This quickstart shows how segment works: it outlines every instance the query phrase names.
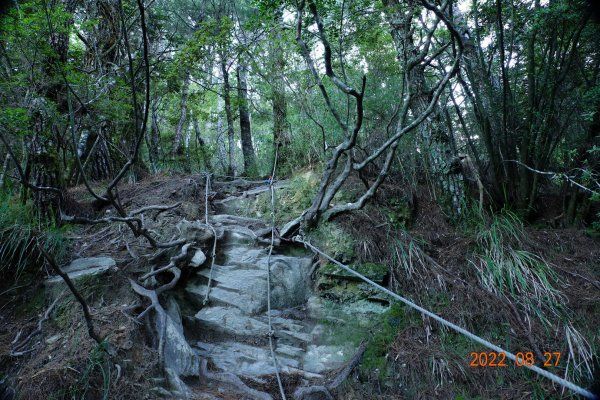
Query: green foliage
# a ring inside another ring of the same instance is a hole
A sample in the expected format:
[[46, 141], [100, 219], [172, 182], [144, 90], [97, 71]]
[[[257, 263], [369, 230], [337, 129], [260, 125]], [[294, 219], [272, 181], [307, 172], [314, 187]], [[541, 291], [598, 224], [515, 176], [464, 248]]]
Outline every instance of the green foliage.
[[360, 366], [360, 371], [364, 374], [376, 372], [379, 378], [384, 378], [387, 374], [387, 366], [389, 349], [396, 339], [399, 333], [407, 327], [418, 322], [418, 318], [416, 314], [408, 311], [406, 306], [395, 302], [385, 313], [381, 315], [379, 322], [375, 324], [372, 330], [372, 334]]
[[562, 294], [555, 288], [561, 281], [553, 269], [539, 256], [522, 248], [526, 236], [522, 222], [517, 215], [504, 209], [500, 214], [492, 216], [490, 222], [485, 225], [483, 218], [477, 228], [477, 246], [475, 258], [470, 261], [477, 271], [482, 285], [492, 292], [507, 296], [530, 312], [538, 317], [542, 322], [549, 323], [548, 317], [552, 314], [556, 316], [562, 315], [564, 311]]
[[37, 248], [38, 243], [59, 260], [64, 256], [66, 249], [64, 238], [67, 227], [59, 227], [53, 222], [40, 220], [33, 205], [29, 202], [25, 204], [20, 203], [13, 197], [5, 193], [0, 193], [0, 276], [10, 279], [18, 280], [25, 268], [40, 265], [43, 257]]
[[29, 122], [29, 117], [28, 112], [26, 109], [19, 107], [6, 107], [0, 111], [0, 125], [1, 125], [10, 132], [18, 132], [25, 133], [28, 132], [21, 129], [25, 126], [28, 126]]

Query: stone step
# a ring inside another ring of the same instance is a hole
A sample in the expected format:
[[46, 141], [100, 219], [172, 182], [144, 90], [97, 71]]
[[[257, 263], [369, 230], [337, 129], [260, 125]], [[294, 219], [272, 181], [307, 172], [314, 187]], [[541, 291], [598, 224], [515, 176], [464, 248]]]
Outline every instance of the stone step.
[[[206, 343], [202, 342], [197, 342], [196, 347], [200, 356], [210, 358], [216, 367], [221, 370], [231, 372], [239, 376], [250, 378], [265, 376], [274, 374], [275, 370], [269, 347], [264, 348], [236, 342]], [[278, 363], [279, 371], [288, 374], [300, 371], [303, 358], [304, 350], [300, 348], [283, 344], [278, 344], [275, 349]]]
[[[266, 280], [266, 271], [258, 269], [251, 269], [244, 265], [220, 265], [214, 264], [212, 272], [212, 279], [217, 282], [229, 285], [234, 288], [244, 289], [248, 287], [248, 282], [258, 280], [262, 281]], [[209, 279], [211, 273], [211, 268], [206, 268], [198, 272], [199, 275]]]
[[[62, 267], [62, 271], [67, 274], [72, 281], [86, 276], [96, 275], [104, 273], [110, 269], [116, 267], [116, 263], [114, 259], [109, 257], [91, 257], [89, 258], [82, 258], [74, 260], [68, 265]], [[64, 282], [60, 276], [51, 276], [46, 281], [46, 285], [60, 284]]]
[[[214, 331], [226, 335], [265, 337], [269, 331], [268, 326], [267, 315], [249, 316], [241, 309], [220, 305], [204, 308], [197, 313], [195, 317], [199, 322]], [[298, 345], [302, 343], [307, 343], [311, 341], [311, 334], [301, 331], [305, 328], [297, 321], [278, 318], [272, 320], [273, 329], [276, 331], [277, 337], [285, 343]], [[213, 297], [211, 291], [211, 300]]]
[[199, 311], [195, 316], [198, 321], [214, 331], [229, 335], [250, 336], [264, 337], [268, 332], [268, 325], [252, 317], [247, 316], [243, 311], [238, 308], [232, 308], [217, 306], [213, 307], [206, 307]]
[[[264, 311], [266, 308], [266, 298], [264, 294], [266, 290], [266, 281], [265, 288], [260, 292], [254, 291], [250, 293], [244, 293], [218, 286], [210, 288], [209, 301], [211, 305], [234, 308], [241, 312], [251, 315]], [[208, 289], [208, 285], [189, 285], [186, 289], [186, 291], [203, 299]], [[210, 307], [202, 309], [207, 311]]]

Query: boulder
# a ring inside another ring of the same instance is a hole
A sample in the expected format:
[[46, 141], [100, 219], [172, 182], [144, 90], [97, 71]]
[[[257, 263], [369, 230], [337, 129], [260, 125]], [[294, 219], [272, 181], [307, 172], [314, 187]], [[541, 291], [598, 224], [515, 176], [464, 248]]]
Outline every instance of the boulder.
[[[62, 267], [62, 271], [68, 275], [70, 279], [75, 280], [87, 276], [101, 274], [112, 268], [116, 267], [116, 263], [114, 259], [109, 257], [92, 257], [88, 258], [83, 258], [72, 261], [69, 265]], [[45, 282], [50, 285], [63, 282], [62, 278], [59, 276], [51, 276]]]
[[171, 370], [174, 375], [181, 376], [197, 376], [199, 373], [199, 359], [194, 350], [191, 348], [183, 334], [183, 328], [168, 315], [166, 319], [166, 324], [163, 355], [165, 370]]
[[[184, 219], [177, 224], [177, 228], [181, 234], [181, 238], [185, 239], [188, 243], [193, 242], [201, 244], [208, 241], [214, 238], [213, 231], [210, 226], [205, 224], [198, 220], [192, 221], [188, 221]], [[223, 229], [215, 228], [218, 240], [223, 236]]]
[[196, 268], [202, 265], [206, 260], [206, 256], [202, 250], [198, 249], [196, 251], [189, 264], [189, 266]]

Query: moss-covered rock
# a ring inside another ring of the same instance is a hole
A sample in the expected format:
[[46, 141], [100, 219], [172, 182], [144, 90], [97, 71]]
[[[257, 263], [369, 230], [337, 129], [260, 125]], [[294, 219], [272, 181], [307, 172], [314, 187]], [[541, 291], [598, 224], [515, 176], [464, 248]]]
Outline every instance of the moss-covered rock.
[[[380, 303], [386, 303], [390, 300], [382, 295], [378, 290], [337, 266], [332, 264], [327, 264], [319, 270], [317, 277], [316, 286], [320, 296], [339, 303], [353, 303], [359, 301], [372, 301]], [[369, 263], [364, 264], [356, 264], [353, 268], [370, 279], [377, 282], [382, 283], [388, 272], [387, 267], [381, 264]]]
[[355, 242], [353, 237], [339, 225], [334, 222], [323, 222], [313, 231], [309, 235], [311, 242], [321, 249], [327, 254], [343, 263], [348, 263], [354, 258], [355, 252]]
[[[352, 269], [369, 279], [377, 283], [383, 283], [390, 270], [386, 265], [368, 262], [363, 264], [355, 264], [351, 266]], [[322, 268], [320, 272], [325, 275], [338, 279], [354, 281], [362, 281], [361, 279], [334, 264], [329, 264]]]

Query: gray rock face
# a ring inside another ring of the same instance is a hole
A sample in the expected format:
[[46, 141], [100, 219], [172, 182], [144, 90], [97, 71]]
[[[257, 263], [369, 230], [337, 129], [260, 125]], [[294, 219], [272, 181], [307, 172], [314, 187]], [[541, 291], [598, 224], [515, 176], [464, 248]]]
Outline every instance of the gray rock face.
[[[209, 226], [203, 223], [198, 220], [194, 221], [188, 221], [184, 219], [177, 224], [177, 228], [181, 233], [181, 238], [185, 239], [188, 243], [190, 242], [199, 243], [203, 243], [214, 238], [213, 232]], [[215, 229], [217, 234], [217, 238], [221, 237], [223, 233], [222, 230]]]
[[[83, 258], [74, 260], [68, 265], [61, 269], [68, 275], [70, 279], [75, 280], [82, 277], [95, 275], [103, 273], [112, 268], [116, 267], [116, 263], [115, 260], [109, 257], [93, 257], [89, 258]], [[47, 279], [46, 283], [50, 285], [64, 282], [60, 276], [53, 276]]]
[[[267, 308], [268, 244], [261, 243], [258, 237], [265, 226], [261, 221], [229, 215], [218, 215], [211, 218], [225, 233], [217, 248], [219, 255], [212, 271], [208, 262], [197, 269], [196, 276], [188, 281], [185, 297], [197, 299], [192, 302], [201, 305], [208, 292], [209, 301], [193, 315], [197, 334], [201, 339], [194, 347], [200, 357], [210, 359], [211, 363], [219, 370], [264, 383], [261, 377], [272, 376], [275, 371], [267, 337], [269, 330]], [[310, 275], [313, 258], [309, 253], [293, 256], [274, 252], [270, 259], [271, 322], [274, 335], [274, 346], [280, 372], [287, 374], [298, 374], [307, 378], [321, 378], [324, 373], [338, 368], [356, 352], [354, 344], [348, 342], [348, 335], [340, 335], [338, 331], [351, 330], [363, 319], [350, 308], [346, 310], [336, 306], [337, 317], [329, 317], [330, 305], [324, 303], [312, 293]], [[378, 311], [368, 309], [363, 313], [367, 319]], [[318, 324], [321, 319], [328, 319], [332, 324]], [[335, 332], [341, 337], [335, 339]], [[210, 290], [208, 284], [210, 278], [211, 284]]]
[[199, 360], [197, 355], [186, 340], [183, 334], [183, 328], [169, 316], [166, 317], [166, 324], [163, 354], [164, 360], [165, 370], [171, 370], [177, 376], [197, 376], [199, 373]]

